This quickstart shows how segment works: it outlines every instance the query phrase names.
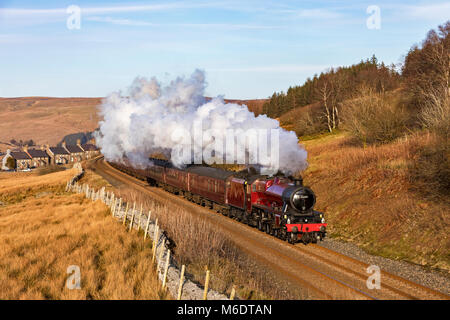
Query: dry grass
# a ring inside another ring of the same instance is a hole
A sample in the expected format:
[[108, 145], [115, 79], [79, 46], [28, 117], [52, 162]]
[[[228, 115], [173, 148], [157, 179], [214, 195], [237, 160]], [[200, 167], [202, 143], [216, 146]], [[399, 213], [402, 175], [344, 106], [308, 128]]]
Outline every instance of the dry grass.
[[[97, 113], [97, 107], [101, 102], [101, 98], [59, 98], [37, 97], [25, 97], [21, 98], [0, 98], [0, 142], [7, 143], [12, 139], [21, 140], [26, 140], [33, 139], [38, 145], [47, 143], [53, 145], [61, 141], [64, 136], [69, 134], [81, 132], [92, 131], [97, 128], [99, 119]], [[0, 144], [0, 147], [2, 151], [12, 147], [5, 144]]]
[[203, 284], [205, 275], [205, 265], [211, 270], [211, 277], [210, 288], [229, 295], [233, 284], [237, 286], [237, 294], [244, 299], [305, 299], [309, 297], [303, 293], [290, 288], [288, 283], [278, 280], [264, 266], [260, 265], [236, 247], [225, 233], [199, 217], [192, 215], [189, 211], [179, 208], [174, 208], [169, 201], [163, 203], [159, 202], [130, 188], [123, 188], [118, 191], [119, 196], [131, 202], [142, 203], [144, 207], [152, 210], [152, 216], [157, 217], [160, 225], [167, 232], [167, 236], [172, 240], [172, 249], [175, 258], [180, 267], [185, 264], [190, 278], [199, 284]]
[[450, 206], [448, 200], [427, 197], [425, 193], [417, 190], [415, 181], [411, 180], [410, 171], [420, 153], [434, 138], [430, 135], [416, 135], [407, 137], [385, 145], [360, 148], [347, 134], [339, 134], [304, 142], [309, 153], [310, 166], [305, 175], [305, 183], [311, 186], [316, 193], [318, 209], [325, 212], [329, 223], [329, 230], [332, 236], [355, 242], [370, 252], [396, 259], [402, 259], [428, 266], [450, 270], [450, 239], [448, 238], [450, 221]]
[[[64, 193], [66, 180], [74, 174], [72, 170], [41, 176], [11, 174], [6, 178], [2, 175], [0, 182], [0, 193], [4, 203], [0, 208], [0, 299], [160, 299], [166, 296], [158, 290], [159, 284], [151, 265], [151, 243], [145, 242], [135, 234], [130, 234], [118, 223], [110, 217], [109, 208], [99, 201], [92, 202], [81, 195]], [[81, 273], [81, 289], [70, 290], [66, 288], [67, 268], [72, 265], [79, 265]], [[17, 201], [17, 192], [23, 196]]]

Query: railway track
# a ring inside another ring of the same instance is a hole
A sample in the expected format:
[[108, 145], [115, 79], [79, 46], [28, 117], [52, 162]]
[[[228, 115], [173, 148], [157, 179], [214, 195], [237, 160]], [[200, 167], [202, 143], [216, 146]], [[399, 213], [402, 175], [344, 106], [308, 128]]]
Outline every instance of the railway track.
[[237, 246], [254, 258], [297, 287], [306, 289], [309, 295], [322, 299], [362, 299], [366, 300], [381, 299], [450, 299], [447, 295], [387, 272], [381, 271], [381, 288], [371, 290], [367, 288], [366, 281], [369, 276], [366, 272], [367, 264], [318, 245], [303, 246], [302, 244], [292, 245], [231, 219], [158, 188], [148, 186], [148, 184], [115, 169], [101, 159], [96, 159], [93, 165], [97, 172], [113, 184], [126, 184], [141, 192], [149, 195], [157, 201], [165, 201], [170, 200], [174, 205], [187, 209], [192, 215], [200, 215], [223, 230]]

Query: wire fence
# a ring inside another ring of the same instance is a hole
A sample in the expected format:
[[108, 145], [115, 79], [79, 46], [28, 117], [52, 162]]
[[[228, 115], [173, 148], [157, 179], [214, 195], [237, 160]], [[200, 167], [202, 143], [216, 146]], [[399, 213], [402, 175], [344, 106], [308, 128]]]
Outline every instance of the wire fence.
[[222, 283], [225, 287], [229, 285], [226, 281], [212, 275], [206, 266], [205, 271], [205, 279], [203, 284], [203, 288], [193, 281], [193, 276], [187, 273], [185, 264], [180, 266], [174, 258], [169, 247], [170, 241], [158, 224], [158, 218], [154, 215], [141, 204], [135, 202], [125, 201], [120, 197], [116, 197], [113, 192], [106, 191], [104, 187], [100, 189], [96, 190], [88, 185], [78, 183], [85, 173], [80, 163], [76, 163], [74, 166], [78, 171], [76, 175], [66, 184], [66, 192], [73, 192], [84, 195], [88, 199], [95, 201], [101, 201], [110, 208], [111, 216], [116, 219], [126, 227], [129, 232], [136, 230], [143, 233], [143, 241], [152, 241], [152, 264], [156, 269], [161, 285], [162, 290], [169, 290], [172, 296], [179, 300], [233, 300], [237, 297], [234, 284], [229, 297], [209, 288], [211, 277], [217, 283]]

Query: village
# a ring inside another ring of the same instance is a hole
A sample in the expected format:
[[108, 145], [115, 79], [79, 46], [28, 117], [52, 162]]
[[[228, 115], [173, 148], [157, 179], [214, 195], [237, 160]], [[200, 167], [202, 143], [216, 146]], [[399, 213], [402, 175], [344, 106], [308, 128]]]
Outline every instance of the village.
[[33, 146], [33, 148], [26, 145], [20, 148], [12, 149], [14, 150], [8, 149], [5, 154], [0, 153], [0, 160], [2, 164], [1, 170], [6, 171], [29, 171], [32, 169], [53, 165], [62, 165], [80, 162], [84, 160], [92, 159], [100, 153], [99, 148], [96, 146], [94, 140], [88, 143], [82, 144], [79, 139], [75, 145], [70, 145], [63, 141], [60, 146], [51, 147], [47, 144], [39, 147]]

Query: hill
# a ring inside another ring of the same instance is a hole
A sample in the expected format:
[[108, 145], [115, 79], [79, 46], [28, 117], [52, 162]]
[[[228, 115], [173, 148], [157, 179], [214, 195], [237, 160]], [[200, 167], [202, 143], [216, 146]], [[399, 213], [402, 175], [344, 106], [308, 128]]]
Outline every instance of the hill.
[[96, 108], [101, 101], [101, 98], [62, 98], [40, 97], [24, 97], [20, 98], [0, 98], [0, 141], [2, 150], [6, 149], [11, 139], [20, 140], [27, 140], [31, 139], [37, 144], [45, 144], [56, 145], [65, 135], [73, 133], [91, 131], [97, 128], [99, 119]]
[[[27, 141], [31, 139], [38, 145], [43, 144], [55, 145], [61, 142], [62, 138], [66, 136], [94, 131], [98, 127], [98, 123], [100, 119], [97, 112], [97, 108], [103, 98], [64, 98], [42, 97], [20, 97], [18, 98], [0, 98], [0, 151], [4, 151], [9, 148], [15, 148], [10, 142], [11, 139]], [[242, 104], [248, 105], [249, 109], [257, 114], [261, 113], [263, 103], [266, 101], [262, 99], [250, 100], [233, 100], [225, 99], [226, 102]]]

